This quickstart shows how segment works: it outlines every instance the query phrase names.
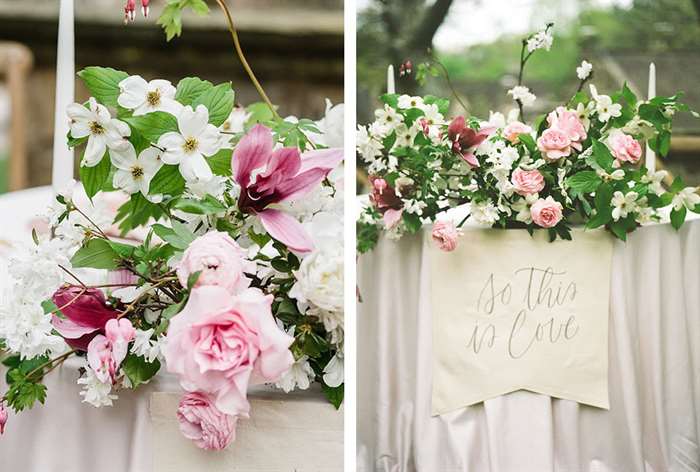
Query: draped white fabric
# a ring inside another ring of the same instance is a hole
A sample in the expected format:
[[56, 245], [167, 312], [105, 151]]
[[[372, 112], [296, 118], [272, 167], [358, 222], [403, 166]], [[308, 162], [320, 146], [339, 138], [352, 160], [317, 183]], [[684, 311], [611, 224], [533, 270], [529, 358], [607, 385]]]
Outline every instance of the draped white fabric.
[[422, 237], [429, 237], [429, 231], [396, 242], [382, 239], [375, 251], [359, 258], [358, 283], [363, 302], [358, 305], [358, 467], [359, 471], [433, 472], [700, 472], [700, 220], [694, 219], [677, 233], [668, 225], [647, 226], [630, 235], [628, 242], [615, 242], [611, 283], [609, 342], [609, 411], [524, 391], [515, 392], [438, 418], [430, 416], [432, 327], [429, 300], [429, 256], [422, 251]]

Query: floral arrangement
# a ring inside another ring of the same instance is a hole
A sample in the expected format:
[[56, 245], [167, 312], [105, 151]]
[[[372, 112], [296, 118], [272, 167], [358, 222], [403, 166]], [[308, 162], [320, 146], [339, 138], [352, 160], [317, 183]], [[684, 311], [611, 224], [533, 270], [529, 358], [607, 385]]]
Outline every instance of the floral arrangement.
[[[445, 250], [454, 249], [461, 227], [467, 222], [499, 228], [547, 229], [551, 239], [571, 239], [571, 225], [581, 224], [590, 229], [603, 227], [622, 240], [640, 225], [660, 220], [669, 207], [671, 224], [677, 229], [683, 224], [688, 211], [700, 212], [700, 196], [695, 187], [686, 187], [678, 176], [667, 190], [663, 184], [666, 171], [648, 172], [641, 163], [644, 142], [662, 157], [669, 152], [673, 117], [677, 111], [691, 111], [679, 101], [680, 95], [641, 100], [625, 84], [621, 91], [609, 96], [599, 93], [592, 83], [587, 94], [583, 89], [592, 76], [592, 65], [585, 60], [576, 71], [580, 81], [577, 93], [566, 103], [528, 123], [523, 119], [523, 108], [534, 104], [536, 97], [522, 82], [524, 66], [537, 50], [551, 48], [551, 24], [544, 29], [523, 40], [519, 83], [508, 92], [518, 106], [507, 115], [492, 112], [488, 121], [471, 116], [458, 116], [448, 119], [450, 104], [448, 99], [431, 96], [422, 97], [388, 94], [381, 97], [384, 107], [375, 112], [376, 120], [367, 126], [358, 126], [357, 151], [367, 165], [371, 184], [370, 205], [364, 208], [357, 222], [358, 250], [363, 253], [374, 248], [381, 230], [395, 238], [418, 231], [424, 223], [442, 219], [433, 229], [434, 241]], [[469, 214], [459, 222], [442, 217], [447, 210], [469, 203]], [[419, 81], [440, 73], [440, 67], [427, 63], [416, 68]]]
[[109, 68], [88, 67], [78, 74], [93, 97], [86, 102], [68, 106], [69, 145], [82, 151], [79, 173], [82, 184], [60, 191], [47, 213], [47, 231], [33, 233], [34, 244], [13, 253], [0, 307], [0, 348], [7, 371], [7, 390], [0, 398], [0, 434], [8, 418], [7, 408], [20, 412], [47, 398], [43, 378], [71, 357], [79, 358], [82, 401], [96, 407], [111, 406], [122, 389], [134, 389], [152, 380], [161, 369], [176, 375], [184, 391], [177, 414], [182, 433], [203, 449], [223, 449], [234, 439], [237, 420], [249, 417], [248, 386], [271, 383], [286, 392], [318, 382], [330, 402], [338, 409], [343, 399], [343, 381], [342, 106], [329, 106], [322, 121], [279, 117], [273, 106], [260, 102], [245, 108], [236, 106], [230, 83], [216, 85], [195, 77], [183, 78], [176, 86], [165, 80], [148, 80]]

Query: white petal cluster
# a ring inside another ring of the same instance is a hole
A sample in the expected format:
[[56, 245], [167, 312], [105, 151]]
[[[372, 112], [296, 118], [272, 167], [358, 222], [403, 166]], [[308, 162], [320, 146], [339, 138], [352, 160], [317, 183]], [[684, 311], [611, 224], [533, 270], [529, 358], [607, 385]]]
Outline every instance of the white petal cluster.
[[527, 41], [527, 50], [531, 53], [539, 49], [544, 49], [548, 51], [550, 50], [553, 43], [553, 36], [549, 29], [545, 29], [538, 32], [531, 37]]
[[105, 406], [113, 406], [113, 401], [118, 399], [118, 396], [112, 393], [112, 385], [110, 381], [104, 382], [100, 381], [93, 370], [86, 363], [85, 368], [85, 373], [78, 379], [77, 383], [84, 386], [80, 394], [84, 402], [98, 408]]
[[586, 80], [590, 75], [593, 69], [593, 67], [591, 63], [590, 63], [585, 60], [583, 60], [580, 65], [580, 66], [576, 68], [577, 77], [581, 80]]
[[275, 385], [286, 393], [288, 393], [296, 389], [304, 390], [308, 389], [315, 376], [315, 374], [308, 360], [308, 356], [305, 355], [296, 360], [296, 361], [292, 366], [280, 379]]
[[533, 93], [532, 94], [527, 86], [518, 85], [509, 90], [507, 93], [512, 96], [513, 100], [518, 100], [525, 106], [531, 106], [536, 101], [536, 97]]

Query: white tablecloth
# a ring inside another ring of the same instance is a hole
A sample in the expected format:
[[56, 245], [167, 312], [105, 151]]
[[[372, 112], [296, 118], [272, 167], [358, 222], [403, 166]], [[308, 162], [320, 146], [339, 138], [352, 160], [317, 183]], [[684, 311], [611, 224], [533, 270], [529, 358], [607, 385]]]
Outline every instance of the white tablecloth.
[[609, 338], [609, 411], [524, 391], [515, 392], [441, 417], [431, 417], [431, 316], [425, 304], [429, 297], [429, 257], [422, 250], [422, 237], [429, 237], [429, 231], [396, 242], [382, 239], [375, 251], [359, 258], [358, 283], [363, 302], [358, 306], [358, 467], [359, 471], [435, 472], [700, 472], [700, 220], [694, 219], [676, 233], [668, 224], [643, 227], [629, 237], [628, 243], [615, 242], [611, 286]]
[[[168, 374], [160, 374], [150, 384], [133, 391], [120, 391], [114, 406], [97, 409], [81, 402], [78, 370], [80, 360], [72, 358], [45, 378], [48, 389], [46, 404], [18, 414], [11, 413], [4, 436], [0, 436], [0, 472], [179, 472], [183, 470], [197, 472], [204, 469], [190, 465], [205, 460], [210, 471], [271, 472], [338, 472], [342, 470], [343, 450], [342, 410], [337, 412], [325, 399], [319, 388], [286, 394], [271, 387], [257, 387], [248, 392], [251, 403], [251, 419], [239, 421], [237, 438], [225, 454], [214, 452], [199, 452], [191, 442], [180, 437], [175, 420], [177, 400], [170, 398], [171, 411], [152, 412], [150, 403], [154, 392], [182, 393], [175, 378]], [[31, 227], [38, 223], [37, 215], [42, 214], [52, 198], [52, 191], [48, 186], [0, 196], [0, 214], [5, 222], [0, 228], [0, 284], [3, 279], [3, 263], [11, 252], [13, 242], [31, 242]], [[170, 421], [166, 437], [153, 437], [153, 417], [159, 422]], [[0, 365], [0, 396], [7, 390], [4, 381], [5, 370]]]

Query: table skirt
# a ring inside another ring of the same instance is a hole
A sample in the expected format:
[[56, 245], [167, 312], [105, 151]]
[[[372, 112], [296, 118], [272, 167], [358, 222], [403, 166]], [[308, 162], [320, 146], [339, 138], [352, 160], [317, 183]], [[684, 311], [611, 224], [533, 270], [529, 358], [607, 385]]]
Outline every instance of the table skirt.
[[359, 258], [358, 285], [363, 300], [358, 309], [358, 471], [433, 472], [700, 472], [700, 220], [694, 219], [676, 233], [668, 224], [643, 227], [631, 235], [627, 243], [615, 241], [612, 267], [609, 336], [609, 411], [525, 391], [514, 392], [446, 415], [430, 417], [432, 328], [429, 307], [429, 254], [423, 251], [423, 238], [429, 237], [429, 231], [397, 241], [382, 239], [376, 250]]

